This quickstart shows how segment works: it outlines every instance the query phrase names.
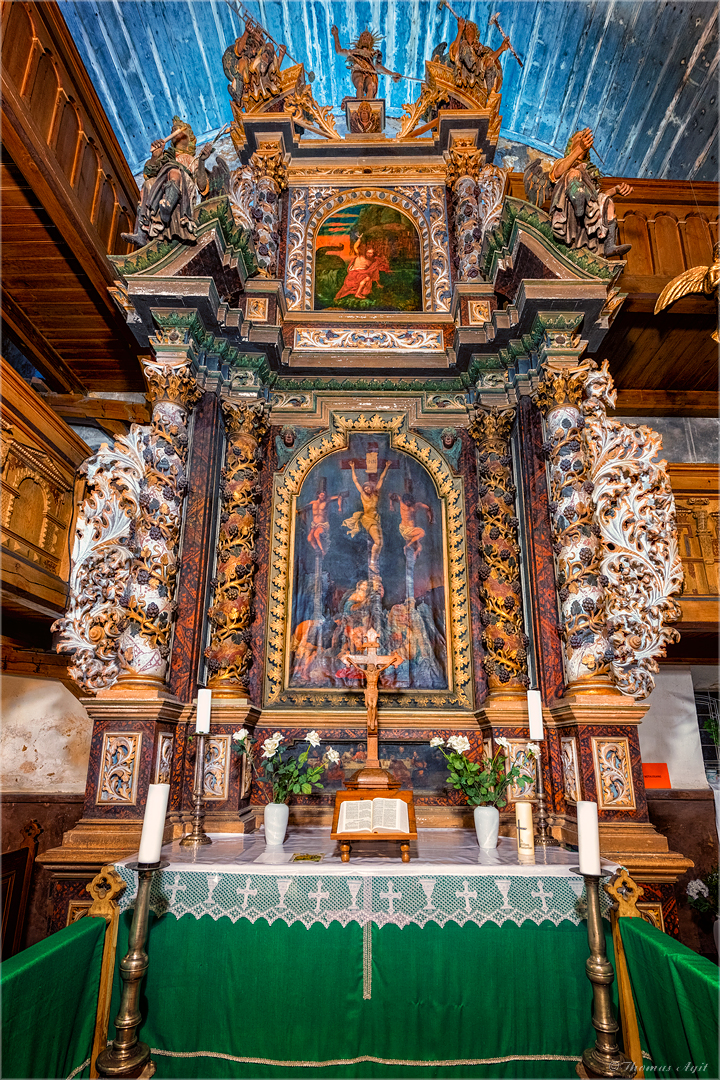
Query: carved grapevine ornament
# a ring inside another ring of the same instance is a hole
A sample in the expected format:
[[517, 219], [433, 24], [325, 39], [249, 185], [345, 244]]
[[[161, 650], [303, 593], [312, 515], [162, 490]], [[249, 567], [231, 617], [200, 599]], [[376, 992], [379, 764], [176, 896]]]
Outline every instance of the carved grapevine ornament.
[[481, 525], [479, 586], [483, 607], [481, 616], [483, 627], [482, 640], [485, 652], [483, 663], [491, 693], [501, 688], [528, 687], [527, 664], [527, 648], [529, 641], [524, 632], [519, 565], [520, 552], [517, 537], [519, 523], [515, 513], [515, 488], [513, 484], [509, 440], [515, 413], [515, 408], [502, 410], [493, 408], [479, 412], [470, 428], [470, 433], [478, 445], [479, 517]]
[[681, 610], [672, 598], [683, 590], [683, 572], [678, 549], [675, 504], [664, 460], [653, 461], [661, 450], [662, 438], [649, 427], [627, 425], [606, 416], [606, 406], [614, 407], [616, 396], [606, 359], [599, 370], [591, 372], [586, 379], [586, 399], [583, 405], [585, 421], [584, 437], [588, 455], [596, 517], [601, 533], [603, 549], [601, 569], [608, 583], [605, 587], [605, 608], [614, 654], [612, 669], [618, 687], [623, 693], [641, 698], [648, 697], [654, 686], [653, 674], [658, 672], [657, 656], [665, 655], [667, 644], [680, 640], [678, 632], [669, 624], [681, 617]]

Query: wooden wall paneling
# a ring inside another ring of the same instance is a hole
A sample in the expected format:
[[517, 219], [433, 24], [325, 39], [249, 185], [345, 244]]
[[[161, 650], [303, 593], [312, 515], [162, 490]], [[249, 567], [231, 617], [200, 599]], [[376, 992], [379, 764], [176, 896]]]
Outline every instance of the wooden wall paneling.
[[647, 220], [646, 216], [639, 212], [627, 212], [619, 222], [620, 243], [632, 244], [631, 249], [625, 257], [627, 262], [626, 273], [641, 276], [652, 276], [654, 272], [654, 267]]
[[660, 276], [670, 278], [686, 269], [680, 238], [677, 219], [673, 213], [659, 213], [649, 222], [655, 268], [655, 273]]
[[679, 226], [683, 247], [686, 267], [688, 268], [698, 265], [710, 265], [712, 258], [712, 252], [713, 242], [707, 216], [699, 212], [688, 214], [686, 219]]
[[9, 77], [22, 93], [31, 59], [34, 35], [33, 26], [25, 5], [19, 2], [3, 4], [3, 30], [2, 63]]

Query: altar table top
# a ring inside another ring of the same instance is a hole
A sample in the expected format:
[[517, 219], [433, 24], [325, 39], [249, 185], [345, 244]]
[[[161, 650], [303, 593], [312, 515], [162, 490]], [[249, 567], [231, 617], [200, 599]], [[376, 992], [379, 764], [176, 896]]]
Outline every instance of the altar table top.
[[[170, 864], [154, 875], [150, 905], [157, 915], [168, 912], [179, 918], [184, 916], [275, 921], [329, 926], [333, 922], [400, 926], [455, 923], [504, 923], [581, 921], [584, 880], [570, 869], [578, 865], [578, 853], [556, 848], [535, 848], [535, 863], [519, 863], [515, 839], [501, 836], [496, 850], [481, 851], [473, 831], [452, 829], [424, 829], [411, 844], [411, 863], [401, 863], [398, 843], [378, 840], [353, 841], [351, 861], [341, 863], [339, 847], [325, 827], [292, 827], [283, 846], [266, 846], [263, 828], [252, 834], [210, 834], [213, 843], [195, 850], [181, 847], [177, 840], [163, 848], [162, 858]], [[137, 886], [136, 874], [125, 864], [133, 859], [120, 861], [115, 866], [128, 887], [118, 902], [123, 909], [132, 906]], [[322, 854], [321, 862], [294, 862], [295, 854]], [[611, 874], [617, 865], [604, 862], [604, 868]]]

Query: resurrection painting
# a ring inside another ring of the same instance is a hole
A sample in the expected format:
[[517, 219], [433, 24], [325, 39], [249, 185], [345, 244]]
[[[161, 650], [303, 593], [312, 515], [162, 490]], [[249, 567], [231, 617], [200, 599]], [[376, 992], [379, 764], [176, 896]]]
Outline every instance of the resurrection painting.
[[356, 667], [342, 659], [367, 647], [368, 630], [378, 635], [377, 652], [384, 657], [399, 651], [402, 660], [384, 669], [378, 686], [387, 690], [447, 690], [450, 667], [447, 648], [447, 560], [442, 502], [429, 475], [418, 461], [398, 450], [390, 450], [388, 436], [352, 434], [347, 449], [325, 457], [310, 470], [295, 501], [291, 599], [288, 635], [286, 685], [291, 688], [361, 690], [364, 682]]
[[422, 268], [419, 234], [409, 218], [395, 208], [374, 204], [358, 204], [337, 210], [322, 223], [317, 236], [315, 251], [315, 309], [330, 309], [376, 311], [422, 311]]

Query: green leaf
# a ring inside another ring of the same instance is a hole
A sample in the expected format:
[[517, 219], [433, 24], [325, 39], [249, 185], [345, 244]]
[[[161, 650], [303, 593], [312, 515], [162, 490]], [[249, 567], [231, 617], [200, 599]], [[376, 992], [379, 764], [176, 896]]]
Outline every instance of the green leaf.
[[303, 783], [302, 786], [302, 793], [309, 796], [312, 792], [312, 787], [310, 783]]

